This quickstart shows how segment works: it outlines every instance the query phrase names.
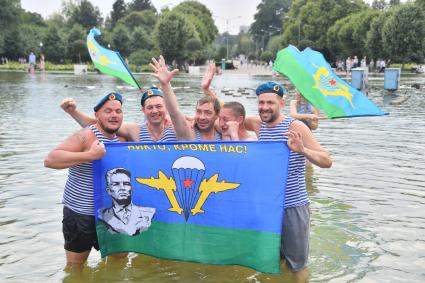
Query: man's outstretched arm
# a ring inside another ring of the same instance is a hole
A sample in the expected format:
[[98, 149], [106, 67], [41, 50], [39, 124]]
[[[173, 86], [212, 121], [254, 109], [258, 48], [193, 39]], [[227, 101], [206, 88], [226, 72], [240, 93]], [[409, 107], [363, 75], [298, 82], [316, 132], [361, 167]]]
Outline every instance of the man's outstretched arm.
[[179, 70], [176, 69], [169, 71], [162, 55], [161, 55], [158, 62], [155, 58], [152, 58], [152, 62], [150, 65], [154, 72], [153, 76], [157, 78], [160, 83], [162, 90], [164, 94], [164, 101], [169, 114], [173, 124], [176, 135], [179, 140], [194, 140], [194, 135], [187, 121], [185, 115], [181, 111], [178, 104], [176, 96], [171, 86], [170, 82], [173, 77]]

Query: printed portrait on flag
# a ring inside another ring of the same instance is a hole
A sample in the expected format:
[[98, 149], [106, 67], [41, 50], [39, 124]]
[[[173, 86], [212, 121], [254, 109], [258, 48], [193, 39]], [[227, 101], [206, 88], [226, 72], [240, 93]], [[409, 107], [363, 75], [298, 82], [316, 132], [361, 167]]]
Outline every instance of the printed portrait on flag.
[[106, 156], [93, 164], [94, 178], [96, 225], [101, 255], [105, 256], [117, 252], [136, 252], [168, 259], [214, 264], [234, 264], [247, 266], [263, 272], [280, 273], [280, 245], [289, 152], [286, 142], [175, 142], [153, 143], [126, 143], [106, 144]]
[[132, 236], [147, 230], [151, 224], [152, 218], [155, 212], [155, 208], [145, 207], [135, 204], [132, 200], [132, 193], [131, 172], [124, 168], [114, 168], [107, 171], [105, 175], [106, 183], [106, 192], [111, 197], [112, 205], [106, 208], [102, 208], [98, 210], [98, 218], [106, 224], [110, 233], [123, 233]]

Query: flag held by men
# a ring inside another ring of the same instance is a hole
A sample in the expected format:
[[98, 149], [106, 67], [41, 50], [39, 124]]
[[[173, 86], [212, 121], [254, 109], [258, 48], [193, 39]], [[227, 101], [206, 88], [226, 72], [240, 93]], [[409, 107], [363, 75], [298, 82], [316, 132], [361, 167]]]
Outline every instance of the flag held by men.
[[103, 73], [114, 76], [122, 80], [128, 84], [134, 87], [140, 88], [138, 83], [132, 74], [127, 65], [122, 58], [119, 52], [113, 51], [103, 47], [97, 43], [94, 36], [100, 36], [101, 32], [97, 28], [92, 28], [89, 33], [87, 37], [87, 45], [89, 53], [93, 63], [98, 70]]
[[340, 78], [335, 74], [330, 66], [321, 53], [308, 48], [301, 52], [294, 46], [291, 45], [278, 52], [276, 60], [273, 66], [274, 70], [288, 77], [295, 86], [306, 99], [313, 105], [326, 113], [329, 118], [338, 118], [364, 116], [378, 116], [387, 114], [380, 109], [363, 94]]
[[[102, 257], [117, 252], [137, 252], [161, 258], [221, 265], [240, 265], [250, 267], [262, 272], [280, 273], [280, 250], [281, 228], [284, 210], [284, 198], [289, 152], [287, 144], [279, 142], [228, 142], [218, 143], [176, 142], [174, 143], [129, 143], [107, 144], [106, 156], [102, 160], [94, 162], [94, 176], [96, 224], [101, 253]], [[131, 196], [124, 208], [125, 185]]]

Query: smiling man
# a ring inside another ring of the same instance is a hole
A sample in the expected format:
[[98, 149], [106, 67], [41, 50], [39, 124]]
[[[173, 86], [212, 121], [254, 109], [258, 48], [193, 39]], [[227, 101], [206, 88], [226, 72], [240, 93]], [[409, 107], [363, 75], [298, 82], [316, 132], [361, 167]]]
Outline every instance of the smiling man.
[[285, 199], [285, 211], [282, 232], [281, 257], [285, 260], [290, 270], [294, 272], [296, 276], [304, 276], [302, 271], [304, 270], [307, 264], [309, 251], [309, 235], [310, 219], [309, 200], [306, 188], [305, 175], [306, 160], [317, 166], [324, 168], [330, 168], [333, 164], [329, 153], [317, 142], [309, 128], [303, 123], [290, 117], [285, 117], [282, 111], [285, 104], [283, 99], [285, 88], [281, 84], [274, 82], [266, 82], [257, 87], [256, 92], [258, 99], [258, 107], [259, 117], [247, 117], [245, 124], [248, 130], [256, 131], [259, 141], [281, 141], [287, 143], [290, 150], [290, 155], [288, 167], [288, 176], [286, 184]]
[[[164, 94], [161, 90], [155, 87], [152, 87], [143, 92], [140, 102], [141, 104], [141, 110], [147, 121], [142, 123], [127, 122], [123, 122], [117, 134], [132, 142], [175, 141], [177, 139], [175, 134], [173, 128], [166, 123], [167, 111], [163, 98]], [[82, 112], [77, 109], [76, 102], [71, 98], [65, 98], [61, 104], [61, 108], [66, 112], [83, 127], [85, 127], [93, 123], [95, 119]]]
[[69, 173], [63, 196], [63, 233], [65, 242], [64, 247], [66, 252], [67, 266], [80, 265], [86, 261], [92, 248], [99, 250], [95, 225], [94, 210], [92, 161], [100, 159], [106, 154], [104, 143], [110, 143], [114, 142], [125, 141], [123, 138], [119, 138], [116, 134], [122, 123], [123, 118], [122, 105], [122, 96], [118, 93], [110, 93], [101, 99], [94, 108], [95, 114], [95, 123], [81, 130], [69, 137], [50, 152], [44, 162], [45, 167], [56, 169], [60, 169], [69, 168]]
[[215, 130], [214, 124], [218, 118], [218, 114], [220, 110], [220, 102], [215, 98], [206, 96], [197, 101], [194, 119], [194, 126], [187, 120], [185, 115], [181, 111], [178, 104], [176, 96], [170, 84], [171, 80], [178, 71], [177, 69], [170, 71], [168, 68], [162, 55], [161, 55], [158, 61], [154, 57], [150, 65], [154, 72], [153, 74], [158, 80], [164, 93], [164, 97], [166, 108], [168, 109], [173, 125], [178, 140], [221, 140], [221, 134]]

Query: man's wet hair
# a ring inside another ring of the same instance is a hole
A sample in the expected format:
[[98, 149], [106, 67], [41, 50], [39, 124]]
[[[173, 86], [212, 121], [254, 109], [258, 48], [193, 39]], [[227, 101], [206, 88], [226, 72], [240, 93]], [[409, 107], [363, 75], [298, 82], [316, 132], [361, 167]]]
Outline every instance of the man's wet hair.
[[213, 105], [213, 109], [214, 107], [215, 114], [218, 114], [221, 108], [219, 100], [216, 98], [208, 96], [204, 96], [204, 97], [198, 100], [197, 105], [202, 105], [208, 103], [214, 104]]
[[223, 104], [222, 108], [224, 108], [231, 109], [236, 116], [243, 116], [244, 120], [246, 116], [246, 112], [244, 107], [241, 103], [234, 101], [232, 102], [227, 102]]

